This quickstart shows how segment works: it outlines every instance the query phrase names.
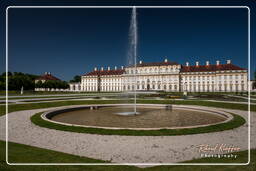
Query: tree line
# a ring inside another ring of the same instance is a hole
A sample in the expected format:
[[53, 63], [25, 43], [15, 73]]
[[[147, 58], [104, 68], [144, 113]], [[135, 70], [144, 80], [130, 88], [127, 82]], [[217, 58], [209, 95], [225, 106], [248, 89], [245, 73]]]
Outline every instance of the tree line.
[[[67, 82], [63, 81], [52, 80], [46, 81], [44, 83], [41, 81], [37, 81], [39, 82], [35, 83], [35, 79], [39, 77], [38, 75], [29, 74], [20, 72], [8, 72], [8, 90], [21, 90], [22, 86], [23, 88], [23, 90], [33, 90], [36, 88], [52, 88], [65, 89], [69, 88], [69, 86]], [[0, 90], [5, 90], [6, 88], [6, 72], [3, 72], [0, 76]]]
[[[22, 86], [24, 90], [33, 90], [35, 87], [34, 80], [39, 76], [30, 74], [19, 72], [8, 72], [8, 90], [21, 90]], [[6, 88], [6, 72], [3, 72], [0, 76], [0, 90], [5, 90]]]
[[57, 89], [55, 88], [60, 89], [65, 89], [69, 88], [69, 84], [67, 82], [63, 81], [52, 80], [48, 80], [44, 82], [40, 81], [36, 82], [35, 84], [35, 88], [52, 88]]

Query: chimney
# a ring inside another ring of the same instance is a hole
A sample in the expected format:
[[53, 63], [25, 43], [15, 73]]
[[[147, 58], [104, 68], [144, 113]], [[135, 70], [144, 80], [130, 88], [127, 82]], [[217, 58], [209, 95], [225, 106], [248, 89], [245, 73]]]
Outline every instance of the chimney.
[[124, 66], [121, 66], [122, 71], [124, 68]]
[[105, 70], [103, 69], [105, 68], [101, 67], [101, 71]]
[[231, 60], [227, 60], [227, 64], [231, 64]]
[[186, 66], [189, 66], [189, 62], [186, 62]]
[[108, 65], [108, 71], [110, 71], [110, 67]]
[[139, 64], [142, 64], [142, 61], [140, 59]]
[[197, 60], [196, 65], [197, 66], [199, 66], [199, 62]]
[[166, 64], [168, 61], [167, 57], [164, 61]]
[[209, 61], [206, 61], [206, 65], [209, 66]]
[[115, 70], [117, 70], [117, 67], [115, 65]]
[[96, 68], [95, 66], [94, 71], [97, 71], [97, 67]]
[[218, 59], [216, 62], [216, 65], [219, 65], [220, 63], [220, 61]]

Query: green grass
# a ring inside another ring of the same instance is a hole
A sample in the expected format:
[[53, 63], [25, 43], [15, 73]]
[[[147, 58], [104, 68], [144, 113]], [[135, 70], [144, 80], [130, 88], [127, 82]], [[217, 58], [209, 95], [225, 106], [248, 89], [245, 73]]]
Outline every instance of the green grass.
[[[103, 171], [107, 170], [114, 171], [133, 171], [144, 170], [148, 171], [169, 170], [181, 171], [186, 170], [192, 170], [223, 171], [254, 171], [255, 167], [256, 150], [251, 150], [251, 162], [249, 165], [241, 166], [158, 166], [147, 168], [140, 168], [133, 166], [70, 166], [35, 166], [28, 165], [24, 166], [7, 165], [5, 161], [5, 142], [0, 141], [0, 170], [7, 171], [7, 170], [18, 171], [24, 170], [25, 171], [44, 171], [49, 170], [54, 171], [73, 170], [71, 171], [88, 170], [92, 170]], [[18, 163], [32, 163], [36, 162], [41, 163], [68, 163], [99, 163], [97, 162], [105, 163], [109, 163], [101, 160], [92, 159], [54, 151], [20, 144], [14, 143], [9, 142], [9, 162]], [[186, 161], [186, 163], [241, 163], [246, 163], [248, 156], [248, 151], [240, 151], [242, 152], [231, 153], [239, 155], [236, 159], [232, 158], [219, 159], [217, 158], [211, 158], [197, 159], [189, 161]]]
[[[20, 94], [20, 91], [13, 91], [9, 90], [8, 93], [9, 96], [15, 96], [32, 95], [45, 95], [62, 94], [100, 94], [104, 93], [102, 94], [117, 93], [121, 93], [119, 92], [68, 92], [62, 91], [64, 92], [52, 91], [38, 91], [28, 90], [24, 90], [23, 95]], [[4, 90], [0, 90], [0, 95], [6, 95], [6, 91]]]
[[39, 126], [57, 130], [74, 132], [83, 133], [95, 134], [110, 135], [116, 135], [137, 136], [166, 136], [183, 135], [192, 134], [207, 133], [211, 132], [222, 131], [236, 128], [242, 125], [246, 122], [245, 119], [238, 115], [232, 114], [234, 118], [230, 121], [226, 123], [222, 123], [214, 125], [196, 128], [173, 129], [148, 130], [134, 130], [124, 129], [120, 130], [114, 129], [90, 128], [75, 126], [70, 126], [58, 124], [50, 122], [47, 121], [41, 118], [41, 116], [42, 112], [36, 114], [31, 117], [31, 121], [35, 124]]
[[[77, 156], [60, 152], [34, 147], [33, 147], [26, 145], [9, 142], [8, 147], [9, 151], [8, 152], [9, 155], [8, 160], [9, 163], [106, 163], [107, 161], [100, 160]], [[1, 141], [0, 140], [0, 145], [1, 163], [0, 170], [24, 170], [49, 170], [47, 169], [54, 170], [60, 170], [65, 169], [78, 170], [82, 169], [82, 168], [90, 170], [94, 168], [94, 166], [8, 166], [5, 162], [5, 142]], [[116, 170], [123, 169], [127, 170], [131, 169], [135, 169], [135, 167], [122, 166], [110, 166], [107, 168], [110, 168]], [[97, 169], [104, 170], [105, 166], [96, 166]]]
[[[102, 94], [96, 93], [84, 93], [86, 94], [80, 93], [81, 94], [76, 93], [78, 94], [50, 94], [42, 95], [44, 94], [40, 95], [32, 95], [28, 97], [25, 95], [20, 95], [16, 97], [15, 95], [15, 97], [11, 96], [8, 96], [9, 101], [10, 100], [26, 99], [30, 99], [47, 98], [57, 98], [61, 97], [65, 98], [72, 97], [84, 97], [97, 96], [97, 97], [113, 95], [117, 96], [119, 94], [109, 93], [100, 93]], [[0, 99], [1, 100], [5, 100], [6, 98], [7, 97], [1, 98]]]
[[[77, 94], [79, 95], [72, 95], [66, 96], [68, 95], [64, 96], [66, 95], [62, 96], [64, 95], [60, 96], [54, 96], [56, 95], [52, 96], [38, 96], [24, 97], [14, 97], [8, 96], [8, 100], [12, 100], [25, 99], [32, 99], [47, 98], [58, 98], [62, 97], [64, 98], [75, 97], [79, 97], [77, 98], [82, 97], [86, 97], [88, 96], [81, 94]], [[4, 100], [7, 98], [0, 98], [0, 100]]]
[[84, 96], [79, 97], [80, 96], [76, 97], [69, 97], [55, 98], [48, 99], [36, 100], [25, 100], [21, 102], [40, 102], [55, 101], [60, 101], [67, 100], [76, 99], [80, 99], [89, 98]]
[[[44, 108], [56, 107], [63, 106], [76, 105], [97, 104], [112, 104], [129, 103], [133, 103], [133, 101], [129, 100], [87, 100], [75, 101], [69, 100], [71, 101], [65, 101], [51, 102], [39, 103], [19, 104], [15, 104], [9, 105], [8, 109], [9, 113], [12, 112], [24, 110], [28, 110]], [[189, 100], [182, 100], [178, 101], [172, 100], [137, 100], [137, 103], [148, 104], [167, 104], [188, 105], [194, 105], [205, 106], [221, 108], [232, 109], [242, 110], [247, 111], [248, 109], [248, 105], [246, 104], [237, 104], [218, 102], [201, 101]], [[0, 116], [5, 114], [6, 113], [4, 104], [3, 106], [2, 104], [0, 107]], [[256, 105], [251, 105], [251, 111], [256, 111]]]

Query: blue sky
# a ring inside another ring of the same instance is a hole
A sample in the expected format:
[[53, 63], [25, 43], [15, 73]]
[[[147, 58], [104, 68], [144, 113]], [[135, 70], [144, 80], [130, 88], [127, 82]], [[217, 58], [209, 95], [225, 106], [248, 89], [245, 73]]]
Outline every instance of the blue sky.
[[[64, 80], [70, 80], [75, 75], [81, 75], [91, 70], [95, 67], [107, 66], [111, 67], [125, 65], [126, 61], [128, 46], [128, 35], [131, 9], [85, 9], [9, 9], [9, 70], [12, 71], [31, 73], [40, 75], [46, 71], [52, 72], [56, 76]], [[247, 18], [248, 12], [247, 8], [225, 9], [144, 9], [138, 8], [138, 59], [147, 62], [153, 62], [162, 61], [166, 58], [171, 61], [173, 61], [183, 64], [187, 61], [194, 65], [197, 60], [203, 65], [208, 60], [212, 63], [219, 59], [224, 64], [227, 59], [231, 59], [232, 63], [248, 69], [248, 63], [247, 59], [248, 55], [248, 23]], [[255, 71], [255, 63], [252, 51], [252, 62], [251, 69]], [[1, 67], [0, 72], [4, 72], [5, 68]], [[1, 66], [4, 66], [4, 60], [1, 60]], [[0, 45], [4, 45], [2, 41]]]

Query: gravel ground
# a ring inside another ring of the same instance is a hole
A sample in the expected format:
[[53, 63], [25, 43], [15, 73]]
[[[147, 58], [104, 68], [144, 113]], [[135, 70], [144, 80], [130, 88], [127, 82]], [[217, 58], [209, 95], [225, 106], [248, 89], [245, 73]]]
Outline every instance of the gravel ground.
[[[117, 163], [174, 163], [189, 160], [196, 158], [200, 158], [200, 152], [198, 152], [198, 146], [202, 144], [208, 144], [214, 146], [218, 144], [234, 145], [242, 150], [248, 149], [248, 125], [246, 124], [236, 129], [219, 132], [192, 135], [176, 136], [132, 136], [98, 135], [60, 131], [41, 127], [35, 125], [30, 121], [30, 117], [36, 113], [51, 109], [57, 109], [61, 107], [57, 107], [53, 108], [21, 111], [10, 113], [8, 116], [8, 123], [9, 141], [44, 148], [67, 153], [82, 156], [98, 159], [106, 160]], [[1, 130], [0, 135], [0, 140], [5, 140], [5, 116], [0, 116], [0, 126]], [[256, 117], [251, 117], [251, 128], [252, 132], [251, 136], [251, 140], [255, 140], [256, 136], [255, 130], [256, 126]], [[229, 111], [241, 115], [247, 120], [248, 111], [230, 110], [225, 109], [225, 111]], [[255, 141], [251, 144], [251, 148], [256, 148], [256, 144]], [[256, 116], [256, 112], [251, 112], [251, 116]], [[216, 108], [200, 107], [204, 109], [214, 109]]]

